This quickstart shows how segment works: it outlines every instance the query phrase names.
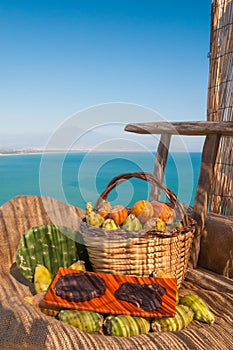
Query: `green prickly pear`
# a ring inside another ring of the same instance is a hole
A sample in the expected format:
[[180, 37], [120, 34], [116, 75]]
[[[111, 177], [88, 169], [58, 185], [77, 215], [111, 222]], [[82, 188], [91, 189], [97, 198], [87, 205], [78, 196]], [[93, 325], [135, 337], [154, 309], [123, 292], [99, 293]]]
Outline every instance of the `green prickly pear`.
[[104, 325], [105, 333], [108, 335], [126, 337], [134, 336], [148, 333], [150, 329], [150, 325], [149, 321], [142, 317], [137, 317], [125, 315], [118, 315], [116, 316], [110, 315], [105, 318]]
[[172, 223], [167, 226], [167, 230], [170, 231], [176, 228], [182, 228], [183, 226], [181, 222], [180, 221], [176, 221]]
[[139, 219], [133, 214], [129, 214], [124, 223], [122, 227], [124, 230], [131, 231], [140, 231], [142, 229], [142, 225]]
[[188, 307], [187, 306], [178, 304], [176, 307], [176, 313], [174, 317], [162, 318], [156, 318], [152, 320], [151, 327], [153, 331], [165, 332], [166, 331], [178, 331], [188, 326], [193, 319], [194, 312]]
[[183, 226], [181, 222], [180, 221], [176, 221], [175, 224], [176, 224], [176, 228], [182, 228]]
[[203, 299], [196, 294], [192, 293], [186, 295], [180, 299], [180, 304], [187, 306], [194, 312], [194, 319], [199, 321], [204, 322], [211, 324], [215, 322], [215, 317], [213, 313], [212, 313], [207, 305]]
[[90, 311], [77, 310], [73, 310], [72, 309], [68, 310], [61, 310], [58, 316], [59, 320], [63, 322], [67, 323], [74, 327], [78, 328], [83, 331], [88, 333], [97, 332], [101, 332], [104, 319], [103, 316], [98, 313]]

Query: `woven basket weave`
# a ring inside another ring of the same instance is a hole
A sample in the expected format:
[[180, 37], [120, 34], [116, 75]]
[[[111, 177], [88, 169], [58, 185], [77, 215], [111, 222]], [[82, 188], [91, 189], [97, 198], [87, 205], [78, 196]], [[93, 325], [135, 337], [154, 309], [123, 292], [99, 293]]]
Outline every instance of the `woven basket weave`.
[[195, 228], [195, 221], [186, 215], [183, 206], [174, 193], [158, 180], [155, 175], [143, 172], [121, 174], [113, 178], [109, 183], [96, 202], [94, 209], [96, 210], [107, 197], [111, 190], [123, 182], [133, 177], [141, 179], [159, 187], [163, 190], [176, 212], [178, 218], [182, 218], [183, 227], [178, 229], [174, 229], [170, 232], [165, 232], [150, 230], [142, 230], [138, 232], [126, 231], [121, 229], [115, 230], [106, 230], [88, 225], [85, 219], [81, 222], [80, 229], [82, 233], [94, 271], [115, 274], [149, 276], [159, 270], [161, 270], [170, 276], [177, 279], [177, 287], [179, 288], [185, 276], [189, 255], [191, 245]]

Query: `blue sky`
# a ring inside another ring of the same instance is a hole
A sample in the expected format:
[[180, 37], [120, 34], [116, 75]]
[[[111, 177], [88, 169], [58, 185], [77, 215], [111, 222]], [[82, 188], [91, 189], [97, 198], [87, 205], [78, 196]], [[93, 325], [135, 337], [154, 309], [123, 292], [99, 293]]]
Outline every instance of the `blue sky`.
[[[34, 0], [1, 0], [0, 5], [0, 93], [1, 99], [0, 110], [1, 126], [0, 135], [7, 146], [8, 139], [13, 143], [22, 143], [27, 139], [27, 135], [35, 136], [38, 144], [44, 142], [49, 135], [71, 115], [90, 106], [112, 102], [124, 102], [141, 105], [156, 111], [169, 121], [196, 120], [204, 120], [206, 116], [208, 74], [209, 64], [208, 60], [211, 0], [180, 1], [94, 0]], [[126, 122], [134, 122], [132, 115]]]

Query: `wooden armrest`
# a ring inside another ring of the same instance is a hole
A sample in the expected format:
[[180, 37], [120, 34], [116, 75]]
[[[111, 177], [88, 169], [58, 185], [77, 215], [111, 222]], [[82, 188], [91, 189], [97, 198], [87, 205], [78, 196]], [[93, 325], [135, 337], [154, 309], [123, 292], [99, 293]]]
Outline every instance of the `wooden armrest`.
[[178, 134], [183, 135], [199, 135], [218, 134], [224, 136], [233, 136], [233, 122], [221, 122], [219, 121], [215, 122], [211, 122], [196, 121], [192, 122], [157, 122], [137, 123], [127, 124], [124, 130], [130, 132], [141, 134], [167, 134], [174, 135]]

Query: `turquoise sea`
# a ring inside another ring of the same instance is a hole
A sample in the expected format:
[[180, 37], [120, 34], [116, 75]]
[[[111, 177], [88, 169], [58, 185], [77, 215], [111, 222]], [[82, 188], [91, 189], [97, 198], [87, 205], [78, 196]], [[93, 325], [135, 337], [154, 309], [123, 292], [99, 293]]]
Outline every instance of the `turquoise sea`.
[[[28, 154], [4, 156], [0, 156], [0, 206], [15, 196], [22, 195], [46, 195], [85, 209], [85, 202], [90, 201], [95, 202], [100, 194], [106, 187], [109, 181], [115, 176], [124, 173], [140, 171], [144, 171], [153, 172], [155, 155], [154, 152], [81, 152], [71, 153], [43, 154]], [[201, 153], [173, 153], [169, 154], [166, 172], [164, 182], [178, 197], [182, 202], [192, 205], [199, 175], [201, 157]], [[113, 205], [120, 204], [131, 206], [137, 199], [149, 199], [150, 185], [142, 180], [132, 179], [120, 185], [110, 193], [108, 198]]]

